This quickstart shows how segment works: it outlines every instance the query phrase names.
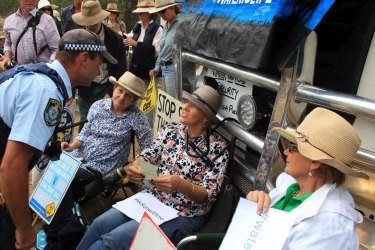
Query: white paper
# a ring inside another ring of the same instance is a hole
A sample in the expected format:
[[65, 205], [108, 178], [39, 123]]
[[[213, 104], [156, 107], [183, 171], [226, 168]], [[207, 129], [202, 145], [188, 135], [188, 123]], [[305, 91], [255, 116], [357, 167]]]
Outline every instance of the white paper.
[[163, 232], [155, 223], [149, 216], [146, 212], [145, 212], [134, 237], [131, 245], [130, 250], [143, 250], [147, 249], [158, 250], [176, 250], [173, 244]]
[[147, 212], [155, 223], [158, 225], [175, 218], [178, 217], [178, 211], [166, 205], [161, 202], [151, 194], [147, 193], [138, 193], [124, 200], [113, 205], [113, 207], [117, 209], [129, 217], [135, 220], [140, 223], [144, 212]]
[[296, 218], [293, 214], [279, 210], [270, 208], [269, 213], [263, 213], [259, 216], [256, 212], [256, 203], [250, 201], [245, 199], [241, 198], [224, 239], [220, 247], [220, 250], [246, 249], [257, 250], [263, 250], [267, 249], [277, 250], [282, 248], [292, 226]]

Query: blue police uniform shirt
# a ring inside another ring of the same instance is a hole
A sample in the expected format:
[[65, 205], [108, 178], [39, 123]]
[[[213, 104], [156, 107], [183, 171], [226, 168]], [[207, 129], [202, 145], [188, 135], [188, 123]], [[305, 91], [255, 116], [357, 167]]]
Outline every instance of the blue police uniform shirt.
[[[63, 99], [55, 84], [47, 75], [38, 73], [28, 72], [22, 72], [9, 79], [0, 85], [0, 116], [11, 130], [8, 140], [22, 142], [31, 146], [38, 150], [43, 152], [57, 124], [58, 124], [62, 109]], [[72, 96], [71, 83], [68, 75], [66, 71], [59, 61], [55, 60], [52, 64], [46, 64], [51, 68], [58, 72], [66, 87], [70, 99]]]

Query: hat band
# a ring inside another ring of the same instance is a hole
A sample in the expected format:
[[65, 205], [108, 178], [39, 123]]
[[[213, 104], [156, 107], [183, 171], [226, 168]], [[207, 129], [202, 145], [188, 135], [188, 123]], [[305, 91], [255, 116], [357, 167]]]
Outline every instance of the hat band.
[[65, 50], [66, 51], [77, 51], [94, 52], [106, 52], [107, 50], [106, 46], [104, 45], [86, 44], [60, 44], [59, 47], [59, 51]]
[[137, 5], [137, 8], [151, 7], [155, 7], [155, 4], [141, 4]]
[[196, 94], [195, 93], [191, 94], [191, 95], [197, 98], [200, 102], [204, 104], [215, 114], [216, 114], [215, 110], [205, 101], [199, 96]]
[[319, 150], [331, 157], [333, 159], [335, 159], [338, 160], [335, 158], [331, 155], [325, 151], [312, 144], [308, 139], [309, 139], [308, 135], [302, 132], [300, 132], [296, 130], [296, 131], [298, 134], [297, 139], [298, 139], [303, 142], [306, 142], [318, 150]]

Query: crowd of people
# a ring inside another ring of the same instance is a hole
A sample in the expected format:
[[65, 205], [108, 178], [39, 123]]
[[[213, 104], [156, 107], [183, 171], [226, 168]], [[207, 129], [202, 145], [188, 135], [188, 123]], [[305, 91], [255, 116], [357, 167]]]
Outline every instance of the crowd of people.
[[[142, 184], [145, 178], [141, 168], [141, 160], [157, 166], [157, 176], [139, 192], [150, 194], [162, 203], [178, 211], [177, 217], [160, 225], [161, 229], [170, 239], [178, 227], [197, 232], [207, 221], [207, 215], [217, 198], [224, 179], [229, 158], [227, 141], [210, 128], [219, 121], [216, 115], [222, 104], [217, 84], [204, 85], [196, 89], [193, 93], [183, 92], [182, 98], [184, 102], [178, 122], [164, 125], [152, 139], [150, 123], [137, 106], [138, 101], [145, 97], [147, 83], [151, 77], [162, 76], [168, 95], [177, 96], [177, 90], [172, 61], [172, 51], [176, 29], [181, 11], [181, 2], [173, 0], [138, 0], [137, 6], [132, 12], [138, 15], [139, 20], [129, 32], [119, 16], [121, 12], [116, 3], [109, 3], [104, 10], [98, 0], [74, 0], [72, 5], [62, 9], [61, 16], [56, 7], [47, 0], [34, 1], [20, 0], [18, 10], [6, 18], [0, 38], [0, 72], [7, 76], [0, 84], [0, 243], [2, 249], [28, 249], [35, 245], [36, 235], [31, 224], [31, 216], [28, 207], [28, 171], [45, 150], [49, 140], [61, 118], [61, 110], [78, 94], [78, 103], [82, 125], [79, 133], [73, 141], [61, 143], [61, 149], [82, 160], [82, 164], [78, 171], [66, 196], [77, 202], [82, 188], [118, 168], [131, 183]], [[361, 141], [357, 132], [347, 121], [334, 112], [321, 108], [315, 108], [295, 130], [272, 129], [284, 138], [286, 161], [285, 172], [278, 177], [275, 189], [268, 194], [263, 191], [251, 191], [246, 198], [258, 204], [257, 213], [267, 212], [270, 207], [296, 214], [297, 219], [282, 249], [328, 249], [335, 245], [339, 249], [354, 249], [358, 247], [358, 236], [354, 227], [362, 221], [362, 217], [354, 208], [353, 198], [342, 186], [346, 175], [362, 178], [369, 178], [366, 174], [352, 168], [350, 164], [360, 146]], [[115, 208], [111, 208], [93, 221], [81, 240], [71, 245], [64, 245], [63, 249], [76, 246], [80, 249], [129, 249], [139, 223]], [[142, 152], [132, 161], [128, 161], [133, 134], [137, 139]], [[15, 72], [12, 67], [37, 63], [44, 71]], [[72, 202], [67, 202], [67, 210], [59, 210], [55, 220], [66, 218], [64, 213], [71, 212]], [[127, 65], [126, 50], [129, 46], [134, 51], [129, 65]], [[165, 28], [158, 23], [158, 16], [165, 21]], [[183, 235], [176, 233], [174, 243], [181, 239]], [[306, 231], [314, 231], [313, 236]]]

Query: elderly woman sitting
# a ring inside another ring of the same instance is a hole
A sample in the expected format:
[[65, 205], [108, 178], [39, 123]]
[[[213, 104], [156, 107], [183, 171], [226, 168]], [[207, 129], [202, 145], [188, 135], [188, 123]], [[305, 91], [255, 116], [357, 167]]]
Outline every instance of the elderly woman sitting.
[[141, 149], [151, 146], [151, 129], [146, 117], [138, 108], [136, 104], [137, 100], [145, 95], [145, 84], [141, 79], [129, 72], [125, 72], [118, 80], [110, 76], [110, 81], [115, 84], [113, 91], [113, 97], [110, 99], [103, 99], [94, 103], [90, 109], [88, 115], [88, 121], [73, 142], [69, 144], [65, 142], [62, 143], [62, 149], [77, 157], [85, 159], [75, 177], [74, 190], [78, 190], [83, 186], [95, 179], [95, 175], [90, 171], [95, 170], [104, 176], [116, 166], [121, 167], [127, 163], [130, 150], [132, 132], [133, 130]]
[[355, 226], [363, 221], [362, 215], [354, 209], [354, 202], [352, 197], [341, 185], [344, 181], [346, 175], [362, 178], [369, 178], [366, 174], [348, 166], [354, 158], [361, 143], [360, 137], [352, 126], [340, 116], [329, 110], [322, 108], [315, 108], [295, 130], [286, 130], [279, 127], [272, 129], [289, 141], [289, 147], [283, 151], [287, 158], [285, 172], [278, 177], [275, 189], [271, 191], [269, 195], [261, 191], [252, 191], [247, 195], [247, 199], [258, 203], [257, 213], [267, 212], [270, 207], [297, 214], [297, 218], [282, 249], [332, 249], [349, 250], [358, 249], [359, 245]]
[[[143, 191], [151, 194], [164, 204], [179, 211], [179, 216], [160, 225], [165, 234], [170, 238], [176, 229], [182, 227], [193, 231], [201, 228], [205, 222], [205, 216], [209, 211], [220, 189], [224, 176], [229, 153], [226, 149], [226, 143], [221, 136], [215, 133], [209, 133], [210, 124], [217, 121], [216, 114], [220, 107], [221, 101], [221, 96], [216, 90], [209, 86], [203, 85], [192, 94], [183, 93], [184, 104], [178, 123], [167, 124], [157, 134], [151, 147], [144, 149], [133, 165], [125, 167], [129, 180], [133, 182], [141, 182], [144, 177], [140, 168], [140, 158], [157, 166], [158, 177], [153, 179], [151, 187]], [[138, 223], [116, 209], [112, 208], [95, 220], [88, 230], [77, 249], [102, 249], [106, 248], [129, 249], [132, 240], [138, 226]], [[207, 160], [197, 156], [194, 146], [198, 147], [203, 152], [207, 152], [207, 158], [211, 160], [213, 164], [208, 165]]]

